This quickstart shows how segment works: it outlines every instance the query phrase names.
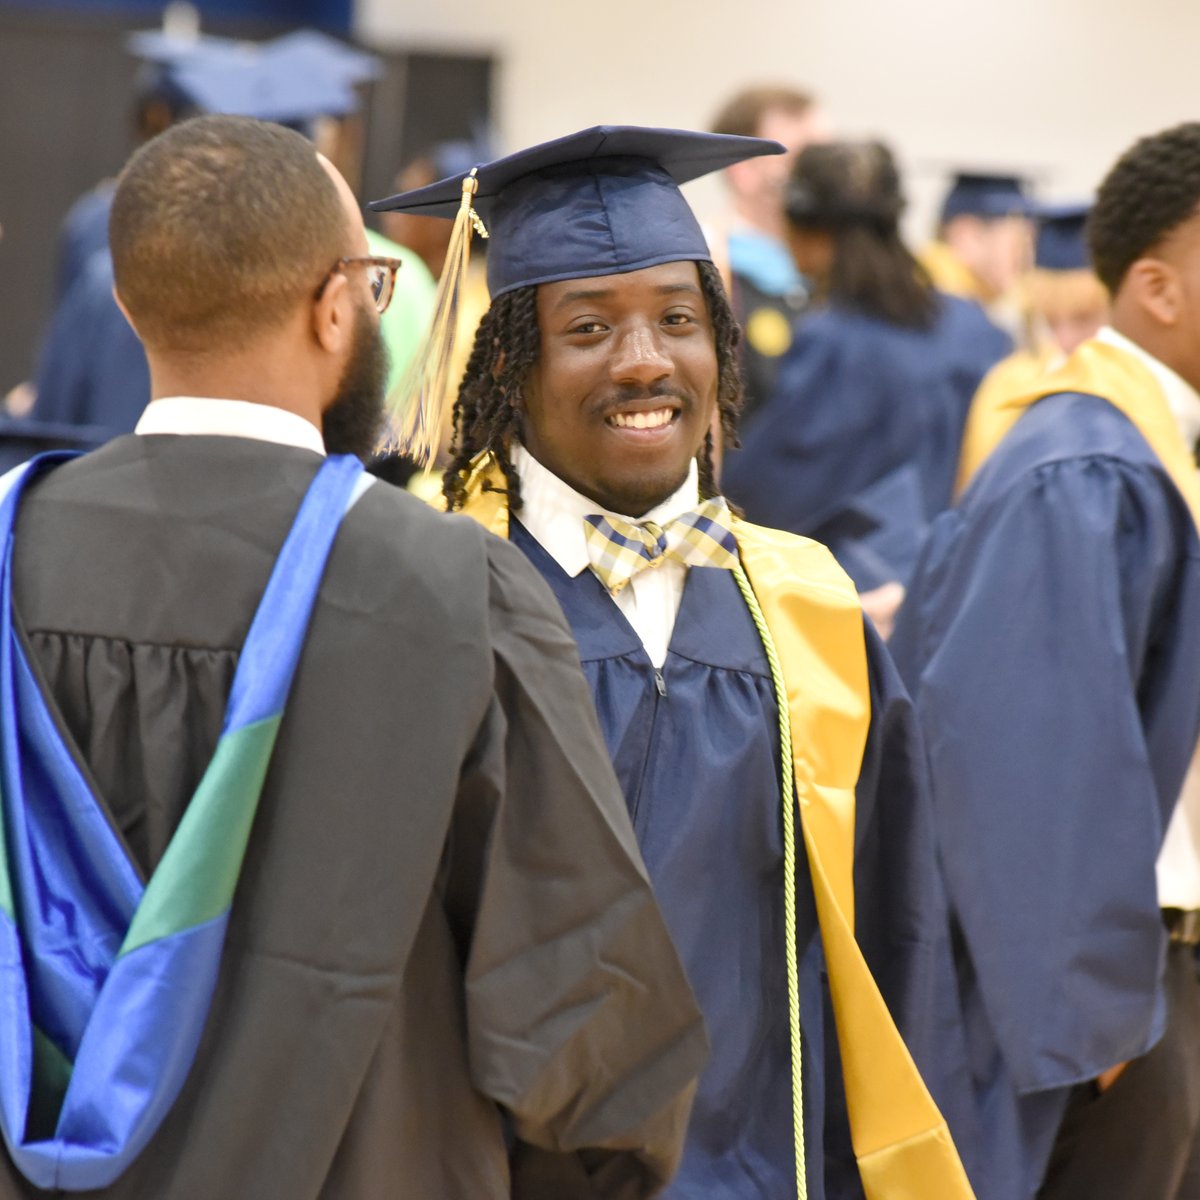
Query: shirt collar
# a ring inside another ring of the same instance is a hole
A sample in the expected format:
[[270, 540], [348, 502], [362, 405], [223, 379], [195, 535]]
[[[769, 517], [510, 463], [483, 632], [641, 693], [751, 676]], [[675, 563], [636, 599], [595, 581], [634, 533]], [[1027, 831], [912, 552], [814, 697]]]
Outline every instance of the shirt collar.
[[1105, 326], [1095, 336], [1098, 341], [1114, 346], [1136, 357], [1152, 372], [1162, 389], [1168, 406], [1190, 450], [1200, 437], [1200, 394], [1178, 374], [1136, 343], [1110, 326]]
[[638, 523], [650, 521], [662, 526], [696, 506], [699, 501], [698, 472], [696, 462], [691, 463], [687, 477], [681, 487], [662, 503], [642, 516], [635, 518], [611, 512], [578, 492], [539, 462], [522, 446], [518, 444], [513, 447], [512, 462], [520, 480], [522, 506], [516, 516], [535, 539], [556, 561], [570, 577], [574, 578], [588, 568], [590, 562], [584, 530], [584, 517], [595, 514]]
[[321, 431], [298, 414], [273, 406], [238, 400], [185, 396], [171, 396], [152, 401], [144, 411], [134, 431], [139, 435], [208, 435], [242, 437], [310, 450], [322, 456], [326, 454]]

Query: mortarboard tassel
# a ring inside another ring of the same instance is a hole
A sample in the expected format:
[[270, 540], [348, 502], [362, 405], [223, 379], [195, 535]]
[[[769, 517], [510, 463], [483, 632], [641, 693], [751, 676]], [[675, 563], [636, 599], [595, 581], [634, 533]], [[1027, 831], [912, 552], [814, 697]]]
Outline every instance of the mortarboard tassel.
[[402, 381], [388, 400], [394, 416], [393, 435], [398, 448], [429, 470], [437, 453], [446, 417], [453, 404], [455, 382], [448, 379], [454, 351], [461, 290], [470, 260], [470, 243], [473, 230], [486, 239], [488, 233], [472, 202], [479, 186], [475, 168], [463, 179], [460, 207], [455, 217], [445, 264], [436, 294], [433, 314], [425, 342]]

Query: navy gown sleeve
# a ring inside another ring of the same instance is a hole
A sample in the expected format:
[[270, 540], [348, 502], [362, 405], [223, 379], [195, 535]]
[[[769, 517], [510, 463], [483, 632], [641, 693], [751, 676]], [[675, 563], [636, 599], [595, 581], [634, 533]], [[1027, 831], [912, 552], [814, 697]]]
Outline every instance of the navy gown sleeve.
[[77, 278], [81, 275], [92, 255], [108, 247], [108, 223], [115, 191], [115, 181], [108, 180], [96, 186], [77, 200], [65, 217], [60, 230], [54, 293], [55, 304], [60, 304]]
[[[856, 793], [855, 933], [871, 971], [923, 1078], [950, 1127], [965, 1167], [971, 1175], [977, 1130], [961, 1014], [956, 991], [947, 899], [936, 861], [936, 841], [927, 765], [914, 707], [888, 653], [870, 623], [866, 622], [872, 718]], [[842, 1200], [862, 1195], [844, 1121], [833, 1123], [835, 1143], [828, 1147], [832, 1173], [838, 1181], [829, 1194]]]
[[886, 394], [889, 384], [875, 356], [865, 352], [853, 324], [837, 312], [824, 312], [801, 323], [781, 368], [774, 395], [745, 430], [742, 449], [726, 454], [722, 488], [757, 523], [815, 538], [828, 545], [860, 589], [871, 588], [904, 576], [915, 556], [926, 521], [920, 473], [916, 465], [915, 424], [895, 420]]
[[87, 354], [82, 343], [87, 302], [85, 289], [77, 286], [70, 289], [55, 309], [43, 341], [35, 374], [36, 400], [33, 414], [38, 420], [80, 424], [85, 423]]
[[108, 251], [104, 250], [94, 255], [55, 311], [41, 351], [36, 378], [37, 397], [32, 416], [41, 421], [86, 425], [107, 431], [110, 437], [132, 431], [150, 398], [149, 370], [142, 346], [112, 297], [113, 273]]
[[1163, 1012], [1159, 982], [1165, 943], [1156, 896], [1155, 862], [1168, 818], [1194, 747], [1200, 712], [1200, 596], [1195, 532], [1178, 494], [1156, 469], [1098, 455], [1051, 461], [1027, 472], [984, 504], [978, 496], [934, 525], [891, 644], [927, 734], [940, 847], [949, 894], [998, 1044], [1021, 1093], [1081, 1082], [1145, 1051], [1161, 1033]]

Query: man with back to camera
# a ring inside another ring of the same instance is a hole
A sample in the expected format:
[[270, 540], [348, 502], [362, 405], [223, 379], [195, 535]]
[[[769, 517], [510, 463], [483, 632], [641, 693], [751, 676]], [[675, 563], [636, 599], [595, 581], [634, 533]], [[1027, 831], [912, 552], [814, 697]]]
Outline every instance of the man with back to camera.
[[1190, 767], [1200, 729], [1200, 491], [1192, 451], [1200, 425], [1200, 128], [1194, 122], [1139, 141], [1116, 163], [1099, 190], [1088, 228], [1093, 267], [1112, 298], [1112, 322], [1037, 382], [997, 403], [966, 445], [961, 502], [936, 523], [901, 612], [892, 647], [928, 734], [941, 853], [958, 934], [960, 976], [982, 1126], [991, 1132], [981, 1195], [1009, 1200], [1120, 1197], [1178, 1200], [1200, 1194], [1193, 1160], [1200, 1115], [1200, 996], [1195, 957], [1200, 932], [1200, 778]]
[[347, 185], [299, 134], [245, 118], [211, 117], [182, 123], [135, 154], [119, 181], [110, 228], [119, 299], [147, 347], [155, 396], [137, 430], [89, 456], [8, 478], [0, 522], [16, 529], [0, 657], [6, 850], [0, 866], [0, 1111], [0, 1198], [83, 1192], [116, 1200], [372, 1200], [397, 1195], [457, 1200], [546, 1195], [510, 1171], [506, 1137], [559, 1163], [579, 1197], [651, 1197], [673, 1172], [704, 1043], [701, 1021], [648, 885], [566, 628], [543, 584], [515, 550], [384, 486], [366, 487], [360, 461], [379, 432], [385, 360], [378, 331], [396, 263], [369, 257], [361, 218]]
[[[968, 1180], [913, 1059], [960, 1134], [971, 1096], [958, 1093], [962, 1067], [945, 911], [934, 861], [927, 797], [908, 701], [847, 580], [822, 546], [732, 519], [712, 480], [713, 421], [732, 439], [740, 400], [736, 324], [704, 238], [677, 185], [750, 156], [779, 152], [776, 142], [682, 131], [602, 126], [539, 145], [372, 207], [454, 218], [453, 245], [479, 220], [488, 227], [491, 306], [479, 327], [458, 398], [445, 501], [520, 547], [549, 582], [570, 621], [652, 880], [704, 1012], [714, 1052], [699, 1087], [681, 1171], [666, 1193], [673, 1200], [857, 1197], [969, 1196]], [[825, 1016], [824, 970], [828, 969], [841, 1061]], [[441, 284], [448, 303], [467, 266], [452, 254], [458, 269]], [[423, 429], [431, 446], [442, 422], [430, 411]], [[450, 357], [442, 343], [429, 348], [431, 364]], [[845, 1138], [845, 1084], [855, 1153]], [[428, 396], [445, 395], [434, 373]]]

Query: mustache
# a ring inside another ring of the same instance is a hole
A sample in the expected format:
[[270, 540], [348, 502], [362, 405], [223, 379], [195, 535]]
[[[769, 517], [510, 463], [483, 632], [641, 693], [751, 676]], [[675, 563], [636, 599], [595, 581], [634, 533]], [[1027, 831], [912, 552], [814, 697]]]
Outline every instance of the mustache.
[[683, 409], [689, 408], [692, 403], [691, 397], [676, 385], [666, 380], [648, 387], [633, 385], [622, 386], [603, 396], [594, 398], [589, 406], [591, 414], [600, 416], [629, 405], [667, 399], [674, 401]]

